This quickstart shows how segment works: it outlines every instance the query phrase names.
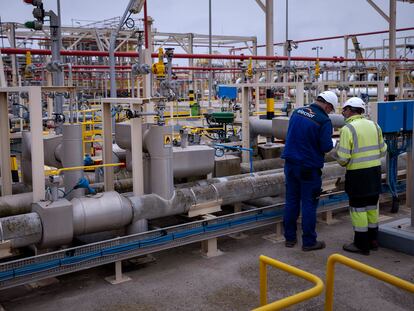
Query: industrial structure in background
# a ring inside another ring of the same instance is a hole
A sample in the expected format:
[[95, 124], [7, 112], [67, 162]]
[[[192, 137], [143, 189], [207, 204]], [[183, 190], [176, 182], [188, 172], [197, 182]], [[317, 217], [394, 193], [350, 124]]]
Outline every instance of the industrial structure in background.
[[[273, 0], [256, 1], [265, 14], [266, 36], [266, 55], [259, 55], [257, 37], [187, 33], [167, 33], [154, 30], [155, 21], [147, 14], [146, 0], [130, 0], [122, 17], [79, 25], [61, 26], [60, 13], [49, 10], [41, 0], [23, 0], [33, 7], [34, 21], [23, 24], [2, 21], [0, 31], [8, 46], [0, 48], [0, 157], [1, 185], [0, 208], [0, 289], [7, 288], [112, 262], [116, 263], [115, 282], [122, 281], [121, 260], [199, 241], [206, 256], [218, 256], [217, 237], [275, 223], [282, 214], [285, 186], [281, 155], [291, 110], [311, 104], [319, 93], [328, 89], [336, 92], [342, 105], [349, 97], [357, 96], [364, 100], [368, 117], [381, 126], [388, 148], [387, 157], [383, 164], [383, 199], [392, 202], [392, 213], [398, 213], [401, 202], [412, 208], [411, 216], [380, 227], [380, 245], [414, 255], [413, 109], [414, 105], [414, 27], [396, 29], [396, 0], [390, 0], [390, 12], [384, 12], [372, 1], [368, 1], [386, 21], [384, 29], [373, 32], [277, 43], [273, 41]], [[339, 166], [331, 156], [327, 156], [323, 176], [323, 191], [319, 210], [329, 222], [335, 209], [342, 207], [347, 198], [343, 191], [345, 169]], [[327, 40], [343, 40], [344, 56], [319, 57], [320, 46], [315, 47], [316, 57], [291, 56], [291, 51], [305, 42], [323, 43]], [[373, 47], [361, 46], [361, 37], [388, 34], [390, 38]], [[330, 115], [335, 130], [333, 140], [344, 122], [339, 110]], [[283, 45], [285, 56], [275, 56], [273, 48]], [[209, 54], [195, 54], [196, 49], [209, 47]], [[227, 54], [213, 52], [213, 48], [228, 49]]]

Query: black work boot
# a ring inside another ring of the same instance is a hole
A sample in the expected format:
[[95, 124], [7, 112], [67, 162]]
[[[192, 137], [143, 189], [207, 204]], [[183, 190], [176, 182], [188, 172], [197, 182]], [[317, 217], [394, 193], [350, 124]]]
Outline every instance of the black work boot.
[[316, 243], [312, 246], [302, 246], [302, 250], [305, 251], [312, 251], [322, 249], [326, 247], [326, 245], [324, 241], [316, 241]]
[[368, 250], [363, 250], [357, 247], [354, 243], [349, 243], [351, 244], [344, 244], [343, 246], [343, 250], [354, 253], [356, 253], [364, 255], [369, 255], [370, 253], [370, 251]]
[[292, 241], [286, 240], [285, 243], [285, 247], [290, 248], [292, 248], [296, 245], [297, 241], [298, 240], [290, 240]]

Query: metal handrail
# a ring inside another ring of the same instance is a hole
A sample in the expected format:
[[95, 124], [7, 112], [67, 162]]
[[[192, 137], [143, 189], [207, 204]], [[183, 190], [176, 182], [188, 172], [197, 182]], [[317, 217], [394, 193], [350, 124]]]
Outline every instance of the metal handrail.
[[[323, 281], [318, 277], [312, 274], [302, 270], [266, 256], [262, 255], [259, 257], [260, 269], [260, 303], [261, 307], [254, 309], [254, 311], [268, 311], [279, 310], [317, 296], [321, 294], [324, 288]], [[267, 305], [267, 275], [266, 266], [269, 265], [282, 270], [291, 274], [298, 276], [315, 284], [312, 288], [297, 294], [282, 299], [271, 303]]]
[[393, 285], [408, 291], [414, 293], [414, 284], [392, 275], [384, 272], [362, 263], [339, 254], [333, 254], [328, 258], [327, 267], [326, 292], [325, 311], [332, 311], [333, 309], [334, 280], [335, 269], [335, 263], [339, 262], [340, 263], [353, 269], [361, 272]]

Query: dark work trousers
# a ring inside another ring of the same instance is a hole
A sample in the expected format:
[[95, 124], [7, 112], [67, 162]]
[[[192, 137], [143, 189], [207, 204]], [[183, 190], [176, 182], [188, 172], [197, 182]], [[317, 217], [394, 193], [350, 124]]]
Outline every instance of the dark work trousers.
[[321, 190], [321, 170], [316, 168], [307, 168], [296, 165], [286, 161], [284, 169], [285, 174], [286, 192], [286, 196], [284, 214], [284, 233], [286, 241], [296, 241], [297, 221], [301, 209], [302, 213], [302, 242], [305, 247], [315, 245], [317, 235], [315, 230], [316, 224], [316, 211]]
[[[357, 231], [354, 227], [354, 242], [355, 246], [362, 250], [367, 251], [372, 247], [378, 246], [377, 238], [378, 234], [378, 219], [376, 219], [376, 223], [372, 224], [368, 224], [368, 227], [366, 231]], [[349, 203], [350, 209], [355, 208], [353, 209], [363, 208], [371, 206], [376, 206], [379, 199], [379, 195], [368, 196], [364, 197], [354, 197], [349, 195]]]

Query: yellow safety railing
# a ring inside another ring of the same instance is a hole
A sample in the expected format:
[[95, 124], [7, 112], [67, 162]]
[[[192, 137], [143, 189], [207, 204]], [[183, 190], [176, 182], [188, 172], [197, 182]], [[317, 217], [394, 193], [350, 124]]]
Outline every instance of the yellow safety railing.
[[333, 254], [328, 258], [327, 267], [326, 294], [325, 311], [329, 311], [333, 310], [334, 281], [335, 270], [335, 265], [337, 262], [356, 270], [403, 289], [408, 291], [414, 293], [414, 284], [392, 275], [384, 272], [362, 263], [339, 254]]
[[93, 169], [103, 167], [112, 167], [124, 165], [126, 163], [112, 163], [108, 164], [104, 164], [85, 166], [81, 166], [69, 167], [57, 169], [46, 170], [45, 173], [46, 176], [57, 175], [58, 175], [62, 172], [67, 171], [79, 170], [88, 169]]
[[[103, 139], [98, 139], [95, 137], [102, 137], [103, 130], [102, 129], [102, 118], [97, 114], [102, 108], [95, 108], [93, 109], [87, 109], [78, 111], [83, 117], [82, 127], [83, 149], [83, 153], [84, 155], [88, 154], [95, 155], [94, 143], [103, 142]], [[86, 121], [86, 113], [91, 113], [92, 118], [88, 121]], [[87, 144], [91, 144], [88, 151]]]
[[[269, 311], [278, 310], [317, 296], [321, 294], [323, 290], [324, 286], [322, 280], [318, 277], [312, 274], [279, 261], [263, 255], [261, 255], [259, 259], [260, 265], [260, 303], [261, 307], [254, 309], [254, 311]], [[307, 290], [289, 297], [284, 298], [280, 300], [267, 304], [267, 265], [277, 268], [300, 277], [311, 282], [316, 285], [312, 288]]]

